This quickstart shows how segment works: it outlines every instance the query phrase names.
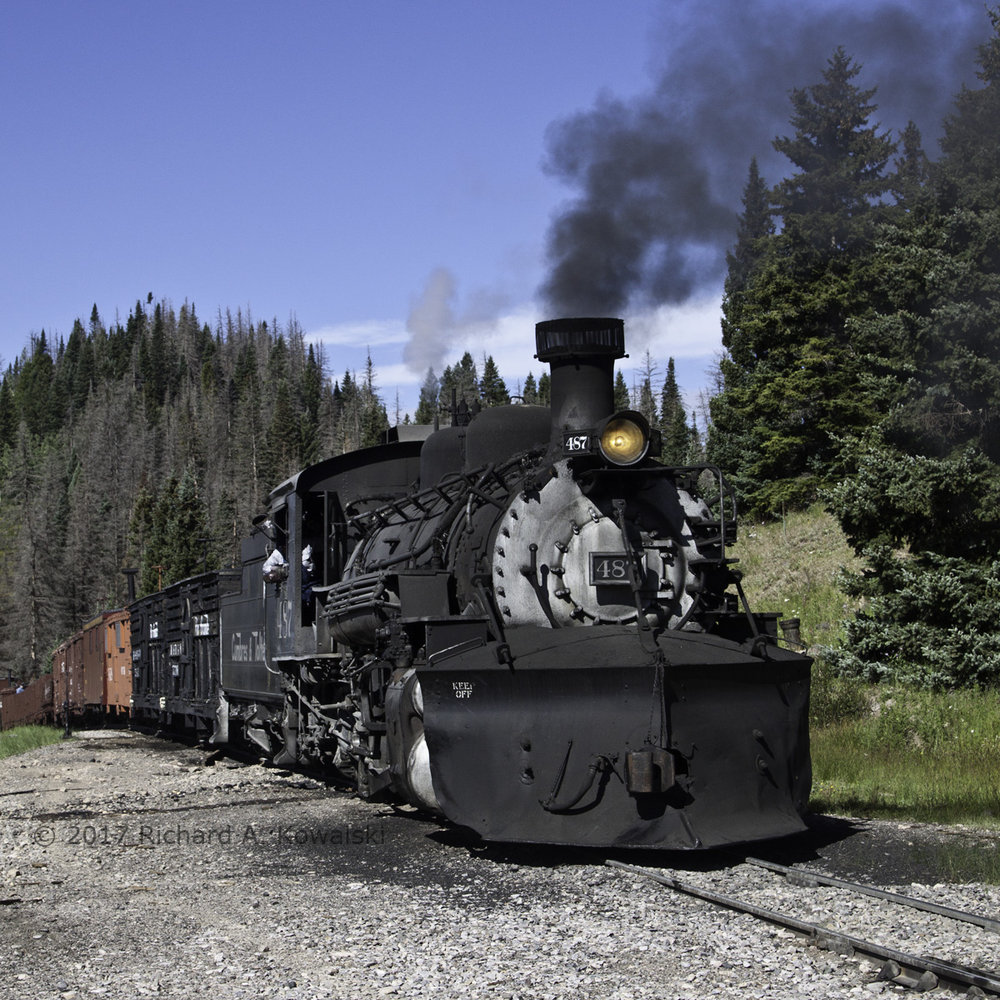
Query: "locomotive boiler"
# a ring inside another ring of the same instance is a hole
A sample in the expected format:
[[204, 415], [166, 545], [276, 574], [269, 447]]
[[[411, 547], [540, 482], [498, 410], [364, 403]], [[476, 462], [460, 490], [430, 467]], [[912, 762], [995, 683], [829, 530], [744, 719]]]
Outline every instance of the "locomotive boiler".
[[499, 406], [443, 429], [399, 428], [387, 444], [335, 457], [304, 470], [277, 488], [243, 548], [242, 582], [219, 595], [221, 662], [212, 726], [215, 742], [244, 738], [279, 763], [323, 768], [355, 786], [362, 796], [409, 802], [493, 841], [652, 848], [706, 847], [799, 832], [811, 782], [807, 726], [810, 659], [778, 640], [777, 616], [749, 610], [730, 551], [736, 537], [735, 503], [720, 471], [709, 467], [675, 468], [660, 464], [656, 436], [640, 413], [614, 409], [613, 366], [624, 354], [624, 324], [615, 318], [573, 318], [537, 324], [537, 358], [551, 366], [551, 406]]

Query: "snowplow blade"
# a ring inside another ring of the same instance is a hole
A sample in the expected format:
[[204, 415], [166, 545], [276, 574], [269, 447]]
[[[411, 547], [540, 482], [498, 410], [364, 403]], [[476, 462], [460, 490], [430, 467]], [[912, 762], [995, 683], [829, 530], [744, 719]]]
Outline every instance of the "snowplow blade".
[[447, 818], [491, 841], [673, 849], [710, 847], [799, 833], [811, 782], [807, 726], [810, 658], [769, 645], [765, 659], [734, 642], [698, 633], [673, 632], [640, 641], [635, 629], [617, 625], [568, 629], [523, 628], [509, 631], [510, 663], [494, 643], [443, 650], [418, 669], [424, 704], [424, 721], [435, 794]]

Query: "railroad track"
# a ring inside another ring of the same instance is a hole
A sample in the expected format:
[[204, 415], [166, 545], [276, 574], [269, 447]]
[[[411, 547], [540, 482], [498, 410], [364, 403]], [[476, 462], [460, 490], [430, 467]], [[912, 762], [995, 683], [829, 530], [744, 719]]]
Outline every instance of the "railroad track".
[[[731, 910], [744, 913], [790, 930], [802, 936], [815, 946], [847, 955], [859, 954], [881, 964], [878, 979], [922, 992], [941, 987], [965, 992], [970, 996], [1000, 995], [1000, 973], [968, 966], [931, 956], [921, 956], [861, 938], [850, 933], [801, 919], [792, 915], [677, 879], [658, 871], [633, 866], [614, 860], [606, 860], [608, 866], [653, 880], [674, 890]], [[805, 889], [828, 886], [879, 899], [896, 905], [914, 908], [969, 925], [996, 936], [1000, 947], [1000, 921], [994, 918], [964, 911], [925, 900], [831, 877], [808, 869], [793, 868], [748, 857], [745, 864], [785, 877], [787, 884]]]

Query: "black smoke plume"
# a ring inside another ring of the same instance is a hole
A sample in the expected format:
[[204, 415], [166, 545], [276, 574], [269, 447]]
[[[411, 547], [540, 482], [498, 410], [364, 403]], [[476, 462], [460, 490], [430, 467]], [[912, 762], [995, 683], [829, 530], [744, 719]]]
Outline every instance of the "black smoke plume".
[[887, 2], [860, 3], [775, 0], [757, 5], [741, 0], [674, 0], [655, 29], [654, 48], [662, 54], [657, 82], [648, 94], [626, 101], [604, 94], [591, 109], [554, 123], [548, 131], [546, 169], [580, 194], [554, 219], [548, 234], [549, 273], [539, 293], [549, 315], [615, 315], [679, 301], [720, 288], [751, 157], [756, 156], [764, 178], [775, 184], [789, 165], [771, 149], [771, 139], [789, 133], [790, 91], [820, 82], [828, 61], [839, 44], [864, 69], [855, 82], [862, 87], [877, 87], [875, 121], [897, 133], [912, 119], [920, 126], [926, 151], [934, 157], [941, 124], [963, 82], [974, 85], [976, 45], [986, 42], [991, 25], [980, 0], [954, 0], [946, 4]]

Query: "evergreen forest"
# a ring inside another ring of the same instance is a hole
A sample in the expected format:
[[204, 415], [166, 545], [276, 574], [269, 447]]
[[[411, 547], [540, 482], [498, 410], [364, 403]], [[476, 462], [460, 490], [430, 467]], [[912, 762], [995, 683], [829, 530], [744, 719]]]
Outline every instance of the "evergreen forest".
[[[722, 345], [706, 419], [685, 412], [672, 360], [646, 357], [635, 386], [616, 373], [616, 403], [642, 411], [663, 436], [662, 460], [675, 465], [711, 461], [731, 477], [743, 512], [767, 519], [820, 502], [835, 516], [864, 568], [841, 581], [862, 608], [845, 626], [845, 642], [823, 654], [844, 675], [911, 683], [934, 689], [995, 686], [1000, 682], [1000, 11], [990, 11], [993, 32], [980, 49], [974, 85], [963, 86], [940, 128], [939, 153], [930, 157], [914, 124], [894, 135], [878, 123], [877, 86], [860, 86], [861, 65], [837, 48], [813, 85], [790, 91], [789, 131], [772, 142], [785, 161], [784, 176], [769, 184], [750, 157], [723, 298]], [[268, 323], [227, 311], [204, 323], [189, 303], [175, 309], [146, 295], [122, 323], [105, 324], [96, 305], [65, 339], [35, 335], [0, 380], [0, 663], [27, 679], [47, 669], [52, 648], [93, 614], [127, 601], [125, 568], [136, 567], [140, 594], [238, 558], [238, 545], [269, 490], [303, 465], [378, 441], [389, 422], [372, 361], [362, 373], [344, 371], [309, 343], [295, 320]], [[511, 389], [489, 356], [479, 366], [468, 353], [442, 373], [426, 372], [414, 421], [448, 421], [453, 399], [475, 407], [509, 403]], [[530, 375], [515, 391], [524, 402], [546, 403], [549, 377]]]

